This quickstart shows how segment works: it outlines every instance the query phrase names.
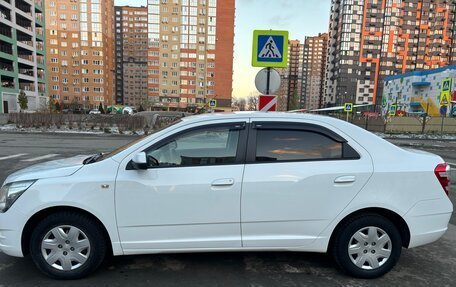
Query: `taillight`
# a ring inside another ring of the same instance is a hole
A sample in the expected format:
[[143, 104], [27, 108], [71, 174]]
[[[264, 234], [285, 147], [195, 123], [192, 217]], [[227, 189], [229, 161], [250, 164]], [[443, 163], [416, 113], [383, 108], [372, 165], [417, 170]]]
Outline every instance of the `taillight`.
[[445, 163], [444, 164], [440, 164], [436, 167], [434, 172], [442, 187], [448, 196], [450, 189], [450, 165], [449, 165]]

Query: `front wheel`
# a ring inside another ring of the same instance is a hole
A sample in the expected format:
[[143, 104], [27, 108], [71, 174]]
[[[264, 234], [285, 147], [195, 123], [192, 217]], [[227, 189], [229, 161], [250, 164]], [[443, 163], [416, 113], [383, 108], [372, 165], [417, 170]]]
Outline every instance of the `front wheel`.
[[95, 271], [103, 261], [106, 253], [106, 241], [103, 233], [99, 225], [90, 218], [80, 214], [71, 212], [54, 213], [47, 217], [37, 225], [32, 234], [30, 244], [31, 257], [39, 270], [48, 276], [57, 279], [79, 279], [84, 277]]
[[397, 262], [400, 256], [402, 247], [400, 234], [394, 224], [384, 217], [377, 215], [366, 215], [355, 218], [344, 225], [335, 236], [334, 244], [332, 247], [335, 260], [342, 270], [355, 277], [368, 279], [382, 276], [391, 270]]

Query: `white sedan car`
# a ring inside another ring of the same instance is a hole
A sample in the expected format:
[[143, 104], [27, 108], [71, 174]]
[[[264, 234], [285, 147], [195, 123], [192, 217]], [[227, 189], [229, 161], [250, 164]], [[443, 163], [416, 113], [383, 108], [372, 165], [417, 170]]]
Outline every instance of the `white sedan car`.
[[95, 114], [97, 115], [101, 114], [101, 111], [97, 109], [94, 109], [90, 111], [89, 114]]
[[436, 241], [445, 233], [453, 208], [447, 195], [449, 190], [449, 167], [439, 156], [417, 151], [401, 149], [354, 125], [328, 117], [274, 113], [236, 113], [207, 115], [185, 118], [164, 129], [108, 154], [78, 157], [35, 165], [10, 175], [3, 184], [0, 194], [0, 250], [9, 255], [19, 257], [30, 254], [37, 267], [50, 277], [64, 279], [82, 278], [96, 270], [107, 254], [119, 255], [227, 251], [273, 251], [330, 252], [343, 271], [355, 277], [372, 278], [385, 274], [397, 263], [403, 247], [412, 248]]

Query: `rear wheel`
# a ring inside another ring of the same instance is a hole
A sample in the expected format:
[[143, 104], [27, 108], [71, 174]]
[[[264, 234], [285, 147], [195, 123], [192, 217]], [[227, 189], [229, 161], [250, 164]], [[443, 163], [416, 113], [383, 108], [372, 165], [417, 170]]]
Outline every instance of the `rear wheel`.
[[30, 249], [32, 258], [38, 269], [48, 276], [57, 279], [77, 279], [85, 277], [96, 270], [102, 262], [106, 253], [106, 240], [102, 231], [98, 224], [88, 217], [81, 214], [70, 212], [54, 213], [39, 223], [32, 233], [30, 244]]
[[400, 256], [402, 247], [400, 234], [392, 222], [382, 216], [376, 215], [365, 215], [353, 219], [345, 224], [339, 231], [335, 238], [333, 248], [333, 253], [335, 260], [343, 271], [350, 275], [360, 278], [374, 278], [382, 276], [391, 270], [397, 262]]

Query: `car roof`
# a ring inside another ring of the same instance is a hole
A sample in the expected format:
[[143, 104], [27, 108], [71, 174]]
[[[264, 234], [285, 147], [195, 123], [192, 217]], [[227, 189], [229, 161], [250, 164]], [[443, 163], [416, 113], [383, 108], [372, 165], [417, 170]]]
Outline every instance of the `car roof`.
[[239, 112], [217, 113], [210, 113], [198, 115], [191, 116], [182, 118], [183, 121], [199, 121], [220, 119], [251, 118], [253, 119], [258, 118], [263, 118], [267, 117], [272, 119], [277, 118], [302, 119], [329, 119], [331, 117], [312, 114], [302, 113], [273, 112], [272, 113], [260, 112], [253, 111], [251, 112]]

